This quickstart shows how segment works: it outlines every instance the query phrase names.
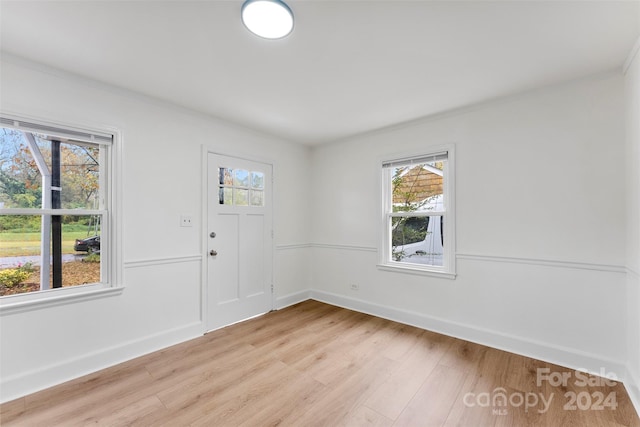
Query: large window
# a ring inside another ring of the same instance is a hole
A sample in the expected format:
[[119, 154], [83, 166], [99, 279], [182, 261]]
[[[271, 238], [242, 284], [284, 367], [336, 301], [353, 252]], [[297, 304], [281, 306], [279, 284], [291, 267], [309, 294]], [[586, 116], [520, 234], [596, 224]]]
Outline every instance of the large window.
[[96, 284], [107, 284], [111, 282], [111, 230], [112, 225], [110, 180], [112, 135], [33, 123], [0, 116], [0, 296], [22, 294], [51, 289]]
[[454, 272], [454, 261], [453, 170], [453, 148], [449, 147], [445, 150], [413, 157], [397, 159], [383, 162], [382, 169], [383, 195], [383, 233], [381, 253], [381, 266], [420, 272], [442, 274], [452, 276]]

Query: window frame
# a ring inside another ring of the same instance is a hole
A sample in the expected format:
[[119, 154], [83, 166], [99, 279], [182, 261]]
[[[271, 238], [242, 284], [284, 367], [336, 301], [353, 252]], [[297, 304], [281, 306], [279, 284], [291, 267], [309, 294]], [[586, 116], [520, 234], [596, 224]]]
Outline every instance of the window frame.
[[[380, 160], [378, 168], [380, 176], [380, 193], [381, 197], [380, 210], [380, 216], [379, 261], [377, 267], [382, 270], [452, 279], [456, 278], [455, 244], [455, 147], [452, 143], [440, 146], [432, 147], [418, 152], [404, 153]], [[392, 196], [392, 167], [385, 167], [386, 164], [405, 161], [410, 161], [445, 153], [447, 153], [447, 166], [443, 172], [443, 188], [444, 210], [436, 212], [393, 212]], [[444, 216], [444, 225], [443, 266], [426, 265], [392, 260], [391, 245], [392, 231], [391, 226], [393, 217], [404, 217]]]
[[[8, 314], [73, 302], [87, 300], [120, 294], [123, 290], [122, 279], [122, 214], [121, 205], [122, 183], [121, 135], [119, 131], [101, 126], [72, 125], [67, 123], [53, 122], [36, 118], [0, 112], [0, 126], [35, 133], [45, 133], [48, 128], [54, 135], [73, 140], [74, 135], [107, 135], [111, 137], [111, 143], [93, 142], [101, 147], [105, 161], [100, 170], [100, 180], [102, 203], [99, 209], [47, 209], [43, 208], [23, 209], [10, 208], [0, 209], [0, 215], [93, 215], [97, 213], [102, 216], [101, 233], [101, 281], [96, 283], [49, 289], [20, 294], [0, 296], [0, 315]], [[61, 130], [60, 134], [52, 130]]]

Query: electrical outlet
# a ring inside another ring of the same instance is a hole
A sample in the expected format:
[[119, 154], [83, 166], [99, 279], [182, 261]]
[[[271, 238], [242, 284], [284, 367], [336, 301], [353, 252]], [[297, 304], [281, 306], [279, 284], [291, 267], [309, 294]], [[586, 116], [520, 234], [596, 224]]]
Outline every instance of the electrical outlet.
[[181, 215], [180, 219], [180, 223], [181, 227], [192, 227], [193, 225], [193, 220], [191, 215]]
[[356, 291], [360, 290], [359, 289], [359, 285], [354, 283], [351, 283], [350, 285], [350, 289]]

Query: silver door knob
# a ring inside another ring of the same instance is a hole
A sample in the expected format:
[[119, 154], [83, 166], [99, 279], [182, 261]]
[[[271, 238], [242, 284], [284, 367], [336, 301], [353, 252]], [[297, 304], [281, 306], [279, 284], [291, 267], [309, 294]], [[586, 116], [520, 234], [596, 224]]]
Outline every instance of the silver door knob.
[[209, 252], [211, 256], [217, 256], [217, 254], [218, 254], [216, 250], [212, 250]]

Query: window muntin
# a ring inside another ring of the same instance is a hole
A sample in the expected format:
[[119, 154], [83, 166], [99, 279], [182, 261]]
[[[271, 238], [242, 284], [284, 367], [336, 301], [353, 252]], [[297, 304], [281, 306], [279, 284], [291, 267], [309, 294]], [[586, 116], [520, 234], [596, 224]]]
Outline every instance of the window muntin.
[[381, 252], [381, 265], [387, 267], [406, 268], [428, 272], [453, 273], [453, 256], [452, 175], [450, 169], [451, 154], [448, 150], [431, 154], [383, 162], [383, 219], [384, 227]]
[[[0, 161], [0, 233], [2, 237], [0, 260], [0, 277], [31, 274], [19, 283], [13, 280], [0, 282], [0, 296], [88, 284], [108, 284], [110, 277], [109, 247], [110, 211], [109, 183], [111, 136], [22, 122], [4, 117], [0, 117]], [[57, 241], [60, 248], [61, 256], [54, 245]], [[58, 227], [60, 239], [55, 238]]]

